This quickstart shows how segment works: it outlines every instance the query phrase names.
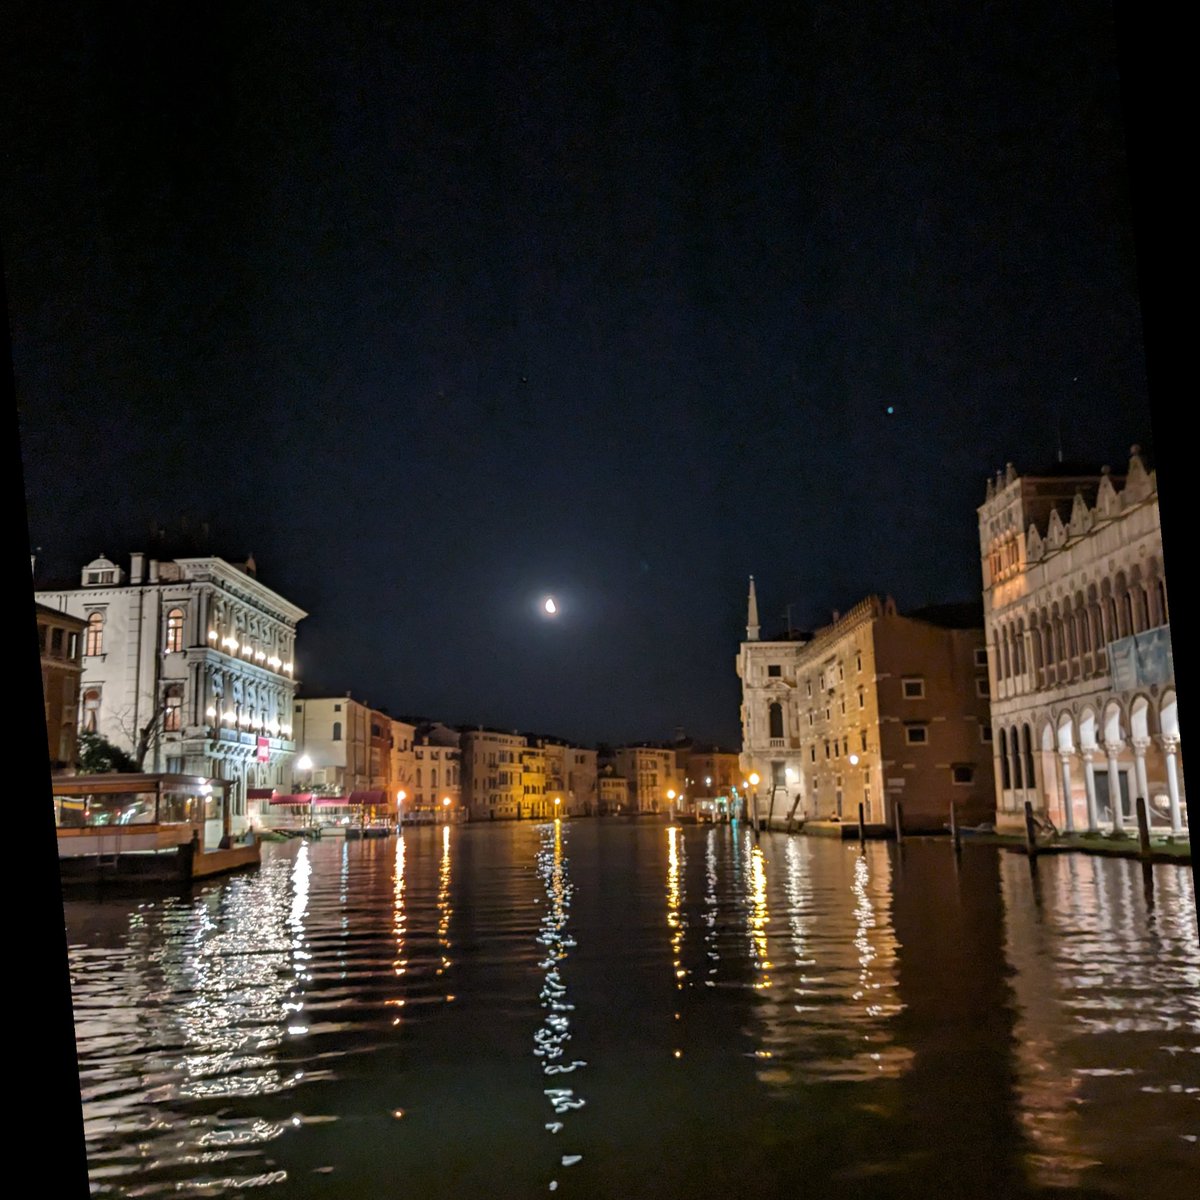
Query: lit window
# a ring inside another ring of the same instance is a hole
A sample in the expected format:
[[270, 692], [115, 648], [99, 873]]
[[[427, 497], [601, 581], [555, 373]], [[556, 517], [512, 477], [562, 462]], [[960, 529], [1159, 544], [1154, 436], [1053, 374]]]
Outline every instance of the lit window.
[[101, 694], [99, 689], [88, 689], [83, 696], [83, 728], [85, 732], [95, 733], [98, 729]]
[[183, 689], [181, 684], [172, 684], [167, 687], [164, 700], [164, 730], [168, 732], [179, 732], [181, 728], [181, 721], [183, 697]]
[[906, 744], [911, 745], [922, 745], [928, 743], [928, 728], [924, 725], [908, 725], [905, 729]]
[[183, 639], [184, 613], [182, 609], [176, 608], [169, 611], [167, 615], [166, 634], [166, 653], [178, 653], [183, 651]]
[[924, 683], [923, 678], [916, 677], [914, 678], [907, 678], [902, 680], [902, 694], [905, 699], [915, 699], [924, 698]]
[[100, 656], [103, 652], [103, 631], [104, 619], [102, 613], [94, 612], [88, 616], [85, 638], [85, 656]]

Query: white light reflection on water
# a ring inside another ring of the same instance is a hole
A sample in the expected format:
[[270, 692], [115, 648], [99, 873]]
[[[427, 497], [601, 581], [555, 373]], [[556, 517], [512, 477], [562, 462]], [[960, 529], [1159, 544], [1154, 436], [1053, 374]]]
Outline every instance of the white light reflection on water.
[[209, 1104], [272, 1095], [296, 1086], [305, 1072], [286, 1068], [280, 1052], [287, 1035], [304, 1030], [304, 987], [308, 957], [304, 929], [310, 868], [305, 845], [291, 862], [266, 863], [256, 875], [233, 878], [187, 902], [172, 898], [141, 904], [128, 920], [128, 935], [121, 949], [71, 947], [71, 967], [89, 1169], [95, 1191], [142, 1195], [176, 1191], [178, 1171], [186, 1166], [189, 1182], [211, 1193], [283, 1182], [286, 1172], [260, 1169], [244, 1175], [206, 1178], [195, 1175], [195, 1166], [260, 1158], [263, 1147], [284, 1133], [282, 1122]]
[[[548, 1077], [570, 1075], [587, 1063], [577, 1059], [566, 1061], [566, 1052], [572, 1036], [569, 1015], [574, 1007], [567, 999], [567, 988], [562, 978], [561, 968], [575, 944], [567, 929], [572, 889], [568, 874], [568, 861], [564, 851], [564, 830], [561, 818], [540, 827], [537, 866], [550, 905], [540, 921], [538, 940], [544, 954], [538, 965], [544, 972], [540, 1001], [546, 1013], [543, 1023], [534, 1036], [534, 1054], [542, 1060], [543, 1074]], [[557, 1083], [543, 1089], [556, 1117], [584, 1106], [585, 1100], [577, 1094], [575, 1087]], [[554, 1135], [564, 1128], [563, 1121], [548, 1121], [544, 1127]]]
[[1026, 1160], [1033, 1182], [1046, 1187], [1075, 1188], [1104, 1179], [1104, 1163], [1118, 1144], [1128, 1165], [1161, 1177], [1168, 1168], [1195, 1175], [1200, 1112], [1181, 1124], [1177, 1096], [1200, 1096], [1200, 961], [1192, 868], [1161, 863], [1149, 868], [1149, 887], [1141, 864], [1131, 860], [1056, 856], [1039, 859], [1034, 877], [1025, 858], [1006, 854], [1000, 869], [1005, 908], [1005, 947], [1017, 1009], [1015, 1033], [1018, 1115], [1028, 1141]]

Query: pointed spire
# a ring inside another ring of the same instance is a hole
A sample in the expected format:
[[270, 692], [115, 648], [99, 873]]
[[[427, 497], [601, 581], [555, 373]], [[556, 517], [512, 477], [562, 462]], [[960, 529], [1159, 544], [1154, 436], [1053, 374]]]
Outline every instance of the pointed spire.
[[752, 574], [749, 579], [747, 635], [747, 641], [757, 641], [760, 637], [760, 628], [754, 578]]

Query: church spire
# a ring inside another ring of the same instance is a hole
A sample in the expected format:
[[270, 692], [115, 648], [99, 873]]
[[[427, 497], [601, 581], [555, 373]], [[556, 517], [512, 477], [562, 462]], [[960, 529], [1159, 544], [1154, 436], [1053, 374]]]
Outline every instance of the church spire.
[[760, 636], [760, 628], [754, 578], [752, 574], [749, 578], [748, 613], [746, 636], [748, 641], [758, 641]]

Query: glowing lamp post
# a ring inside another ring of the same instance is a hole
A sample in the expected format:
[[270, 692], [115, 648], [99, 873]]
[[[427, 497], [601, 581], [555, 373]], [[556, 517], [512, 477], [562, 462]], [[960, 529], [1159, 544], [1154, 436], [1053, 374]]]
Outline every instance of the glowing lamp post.
[[667, 794], [668, 799], [670, 802], [670, 820], [674, 821], [674, 803], [677, 794], [674, 789], [668, 789]]
[[447, 823], [450, 817], [449, 808], [451, 804], [451, 800], [450, 796], [443, 796], [442, 802], [446, 817]]
[[752, 823], [757, 837], [759, 829], [757, 806], [757, 790], [760, 780], [760, 776], [756, 773], [751, 773], [749, 777], [749, 785], [752, 790], [748, 795], [748, 801], [752, 801], [753, 815]]
[[557, 796], [554, 797], [555, 813], [555, 819], [558, 820], [560, 816], [560, 812], [561, 798]]

